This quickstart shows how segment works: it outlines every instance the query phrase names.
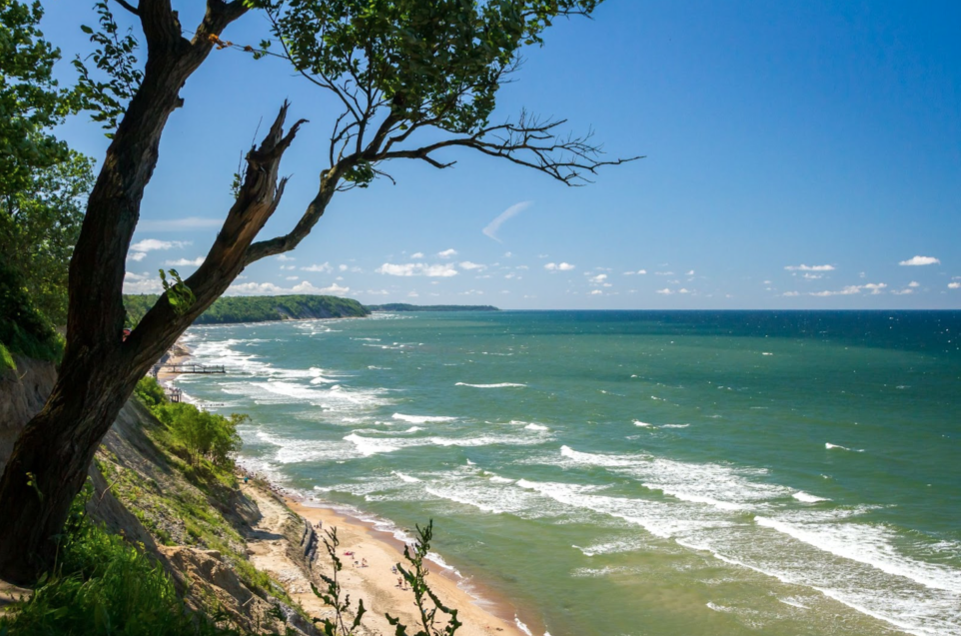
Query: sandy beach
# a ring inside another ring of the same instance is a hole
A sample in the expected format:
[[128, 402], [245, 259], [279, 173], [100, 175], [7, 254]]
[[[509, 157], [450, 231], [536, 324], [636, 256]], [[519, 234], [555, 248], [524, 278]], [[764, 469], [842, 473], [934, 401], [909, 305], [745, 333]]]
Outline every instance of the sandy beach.
[[[247, 544], [252, 563], [284, 586], [289, 595], [312, 617], [333, 618], [333, 610], [311, 592], [310, 581], [292, 559], [281, 529], [292, 511], [308, 521], [319, 533], [336, 527], [339, 546], [336, 551], [344, 566], [338, 577], [344, 595], [350, 595], [352, 609], [357, 608], [357, 600], [362, 599], [367, 610], [361, 625], [367, 630], [358, 633], [386, 636], [395, 632], [384, 616], [387, 611], [414, 630], [421, 628], [411, 588], [399, 586], [400, 575], [394, 571], [396, 564], [407, 564], [403, 556], [403, 544], [390, 534], [373, 529], [370, 525], [326, 507], [322, 503], [306, 502], [290, 497], [282, 497], [276, 487], [265, 488], [257, 480], [245, 483], [241, 480], [240, 486], [244, 493], [256, 503], [262, 516]], [[467, 636], [526, 636], [514, 622], [514, 616], [499, 616], [499, 606], [479, 599], [461, 587], [439, 566], [429, 562], [428, 584], [446, 606], [458, 609], [458, 619], [464, 624], [457, 633]], [[312, 569], [314, 584], [324, 589], [319, 574], [330, 576], [333, 571], [331, 560], [323, 545], [319, 545]], [[436, 627], [441, 628], [446, 624], [439, 611]]]
[[[320, 532], [336, 526], [339, 543], [338, 554], [344, 566], [339, 579], [345, 594], [349, 594], [354, 608], [358, 599], [363, 599], [367, 610], [362, 624], [372, 633], [387, 635], [395, 632], [384, 617], [385, 612], [399, 618], [412, 629], [417, 630], [419, 618], [410, 588], [398, 586], [400, 575], [391, 570], [399, 563], [408, 565], [403, 555], [404, 544], [389, 533], [377, 530], [367, 523], [340, 513], [316, 501], [305, 501], [288, 495], [281, 498], [288, 508], [305, 519]], [[526, 636], [506, 609], [494, 603], [475, 596], [459, 586], [454, 574], [430, 561], [428, 584], [446, 606], [458, 609], [458, 618], [464, 625], [457, 631], [464, 636]], [[285, 554], [269, 541], [262, 541], [260, 545], [252, 545], [252, 559], [257, 567], [268, 572], [313, 616], [326, 617], [331, 610], [312, 593], [307, 580], [298, 576]], [[275, 494], [284, 491], [273, 486], [271, 493], [251, 482], [242, 486], [244, 492], [256, 501], [265, 519], [262, 530], [265, 536], [271, 536], [271, 522], [285, 514]], [[171, 349], [165, 365], [183, 364], [190, 359], [190, 350], [178, 341]], [[331, 574], [331, 561], [323, 547], [319, 546], [317, 560], [314, 565], [316, 585], [322, 583], [316, 573]], [[177, 373], [159, 372], [157, 381], [166, 386], [177, 377]]]

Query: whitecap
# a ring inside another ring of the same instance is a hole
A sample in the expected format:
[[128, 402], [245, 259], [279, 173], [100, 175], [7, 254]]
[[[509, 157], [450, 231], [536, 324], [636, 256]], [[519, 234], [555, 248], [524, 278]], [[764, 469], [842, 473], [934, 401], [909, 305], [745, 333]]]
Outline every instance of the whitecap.
[[415, 424], [452, 422], [457, 419], [456, 417], [442, 416], [423, 416], [407, 415], [399, 413], [393, 413], [392, 419], [408, 422]]
[[834, 449], [860, 453], [864, 452], [864, 449], [853, 449], [838, 445], [826, 442], [825, 446], [826, 450], [832, 450]]
[[633, 424], [638, 427], [650, 427], [653, 426], [649, 423], [644, 422], [639, 420], [635, 420], [634, 419]]
[[461, 386], [477, 388], [524, 388], [528, 385], [520, 383], [509, 383], [511, 382], [488, 384], [474, 384], [461, 382], [457, 382], [454, 386]]
[[793, 493], [792, 497], [800, 501], [807, 503], [814, 503], [822, 501], [829, 501], [829, 499], [812, 495], [803, 491], [799, 491], [794, 493]]
[[533, 634], [526, 624], [521, 621], [516, 614], [514, 621], [518, 628], [523, 632], [529, 636], [533, 636]]
[[392, 474], [396, 475], [399, 478], [404, 482], [409, 483], [417, 483], [423, 481], [417, 478], [398, 471], [392, 471]]

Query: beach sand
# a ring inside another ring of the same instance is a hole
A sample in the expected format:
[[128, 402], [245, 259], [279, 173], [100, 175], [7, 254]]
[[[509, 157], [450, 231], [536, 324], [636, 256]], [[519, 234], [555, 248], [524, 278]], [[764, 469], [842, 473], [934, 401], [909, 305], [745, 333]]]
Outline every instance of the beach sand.
[[[367, 610], [362, 624], [372, 633], [387, 636], [395, 631], [383, 616], [385, 612], [397, 617], [413, 631], [419, 630], [417, 609], [410, 588], [402, 589], [398, 586], [399, 575], [391, 571], [396, 564], [409, 565], [403, 556], [404, 545], [391, 534], [377, 530], [360, 520], [341, 514], [319, 502], [307, 502], [285, 496], [282, 503], [316, 527], [320, 521], [323, 530], [336, 527], [340, 546], [337, 551], [344, 567], [339, 576], [344, 593], [350, 595], [354, 609], [358, 599], [363, 599]], [[332, 617], [331, 609], [311, 592], [309, 582], [287, 556], [277, 533], [286, 512], [276, 494], [251, 482], [241, 485], [243, 491], [258, 504], [264, 517], [255, 529], [262, 540], [249, 542], [252, 561], [256, 567], [271, 574], [312, 617]], [[452, 574], [430, 561], [427, 583], [446, 606], [458, 609], [458, 618], [464, 624], [458, 631], [459, 636], [527, 636], [514, 622], [514, 617], [504, 607], [473, 595], [460, 587]], [[331, 574], [331, 560], [323, 545], [319, 545], [314, 570], [315, 584], [323, 584], [316, 573]], [[171, 349], [165, 365], [181, 364], [190, 359], [190, 350], [178, 341]], [[166, 385], [177, 377], [176, 373], [160, 372], [157, 380]], [[360, 565], [365, 559], [368, 567], [354, 567], [355, 559]], [[352, 551], [353, 557], [343, 554]]]
[[[176, 365], [186, 363], [190, 357], [190, 350], [178, 340], [170, 349], [167, 357], [162, 364], [167, 365]], [[157, 379], [162, 385], [166, 385], [180, 374], [164, 371], [158, 371]]]
[[[311, 592], [309, 582], [297, 569], [290, 560], [277, 531], [287, 511], [284, 505], [316, 527], [320, 521], [323, 529], [337, 528], [337, 536], [340, 542], [337, 553], [344, 566], [338, 577], [344, 594], [349, 594], [352, 600], [352, 609], [357, 607], [357, 599], [363, 599], [367, 611], [362, 624], [372, 634], [389, 635], [395, 632], [384, 617], [385, 611], [398, 618], [414, 630], [418, 629], [418, 616], [412, 591], [398, 587], [399, 574], [392, 573], [392, 567], [399, 563], [407, 565], [403, 555], [403, 544], [391, 535], [376, 530], [363, 522], [341, 514], [320, 504], [279, 497], [251, 481], [241, 486], [244, 492], [257, 503], [263, 516], [254, 529], [256, 534], [264, 539], [248, 543], [252, 561], [256, 567], [271, 574], [312, 617], [332, 617], [332, 610]], [[430, 563], [427, 583], [446, 606], [458, 609], [458, 618], [464, 625], [457, 631], [460, 636], [526, 636], [514, 623], [512, 616], [498, 616], [499, 607], [476, 598], [462, 588], [434, 563]], [[332, 575], [331, 559], [321, 544], [313, 568], [316, 584], [323, 585], [317, 574]]]

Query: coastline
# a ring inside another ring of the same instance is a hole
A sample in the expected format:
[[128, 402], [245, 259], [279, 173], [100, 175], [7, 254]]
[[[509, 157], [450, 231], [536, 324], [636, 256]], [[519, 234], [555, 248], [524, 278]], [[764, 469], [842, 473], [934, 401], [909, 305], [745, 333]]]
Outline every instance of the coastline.
[[[264, 503], [264, 496], [274, 495], [290, 510], [316, 529], [320, 544], [323, 538], [317, 529], [320, 522], [321, 531], [336, 526], [340, 543], [338, 550], [344, 566], [340, 576], [343, 592], [353, 599], [363, 599], [368, 610], [362, 623], [374, 634], [391, 634], [394, 630], [384, 618], [385, 611], [397, 617], [414, 630], [418, 624], [410, 588], [403, 590], [397, 586], [397, 575], [391, 572], [396, 563], [407, 564], [403, 554], [405, 543], [390, 532], [376, 528], [374, 524], [335, 508], [333, 503], [296, 495], [238, 464], [238, 475], [251, 475], [256, 480], [242, 486], [248, 494]], [[433, 561], [428, 561], [429, 585], [446, 606], [458, 609], [458, 618], [463, 624], [458, 633], [464, 636], [530, 636], [532, 630], [524, 624], [506, 603], [488, 600], [497, 596], [493, 590], [484, 589], [482, 594], [474, 594], [460, 585], [472, 578], [453, 574], [457, 570], [442, 567]], [[297, 586], [282, 576], [278, 579], [291, 596], [306, 606], [316, 606], [318, 600], [310, 591]], [[190, 349], [179, 341], [172, 346], [165, 364], [183, 364], [191, 358]], [[314, 572], [329, 575], [331, 564], [323, 546], [319, 545]], [[160, 371], [156, 377], [163, 387], [171, 386], [180, 374]], [[357, 558], [367, 560], [368, 567], [353, 567], [353, 557], [343, 555], [345, 551], [354, 552]], [[267, 487], [258, 486], [255, 481], [263, 482]]]

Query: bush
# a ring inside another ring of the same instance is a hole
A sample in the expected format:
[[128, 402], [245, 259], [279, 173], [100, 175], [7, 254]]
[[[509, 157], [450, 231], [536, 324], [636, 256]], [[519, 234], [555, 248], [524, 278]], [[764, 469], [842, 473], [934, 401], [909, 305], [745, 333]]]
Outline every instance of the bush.
[[152, 410], [159, 420], [167, 425], [175, 441], [181, 443], [188, 451], [193, 462], [199, 457], [207, 458], [218, 467], [224, 467], [232, 464], [229, 454], [239, 449], [242, 441], [236, 430], [237, 425], [250, 418], [246, 415], [232, 414], [228, 418], [199, 409], [191, 404], [181, 403], [165, 403]]
[[135, 389], [135, 394], [145, 406], [152, 410], [156, 407], [168, 402], [163, 388], [156, 379], [148, 375], [141, 379], [138, 383]]
[[189, 616], [163, 568], [139, 548], [129, 544], [120, 536], [110, 534], [85, 516], [84, 506], [92, 491], [89, 482], [84, 491], [75, 499], [66, 528], [57, 566], [53, 573], [44, 576], [30, 598], [14, 606], [8, 614], [0, 618], [0, 633], [12, 636], [122, 634], [126, 636], [158, 636], [192, 634], [209, 635], [234, 633], [216, 628], [206, 618]]
[[11, 353], [18, 353], [37, 360], [58, 361], [62, 356], [64, 344], [63, 340], [37, 308], [25, 286], [22, 273], [7, 265], [0, 258], [0, 341], [7, 353], [0, 352], [0, 364], [12, 367]]

